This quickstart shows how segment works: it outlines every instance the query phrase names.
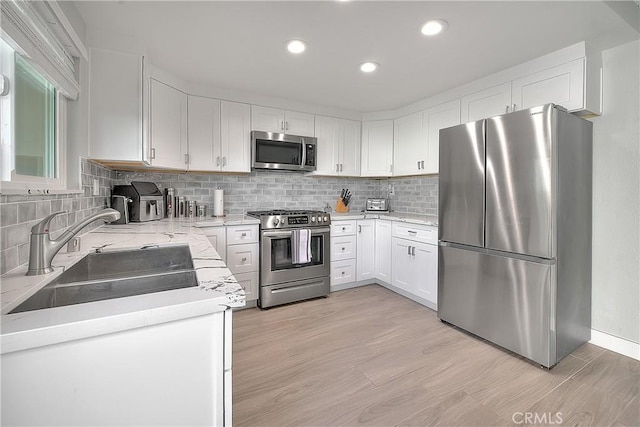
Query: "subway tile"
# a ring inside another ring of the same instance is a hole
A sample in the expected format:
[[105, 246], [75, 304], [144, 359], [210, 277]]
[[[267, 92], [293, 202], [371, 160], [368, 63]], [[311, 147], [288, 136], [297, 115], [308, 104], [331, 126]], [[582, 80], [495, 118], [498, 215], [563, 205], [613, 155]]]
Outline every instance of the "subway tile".
[[18, 220], [18, 203], [4, 203], [0, 205], [0, 226], [5, 226], [10, 225], [17, 224]]
[[21, 223], [29, 221], [36, 219], [36, 202], [26, 202], [22, 203], [19, 203], [18, 208], [18, 222]]
[[19, 266], [18, 259], [18, 251], [17, 247], [13, 247], [0, 252], [0, 274], [3, 274]]

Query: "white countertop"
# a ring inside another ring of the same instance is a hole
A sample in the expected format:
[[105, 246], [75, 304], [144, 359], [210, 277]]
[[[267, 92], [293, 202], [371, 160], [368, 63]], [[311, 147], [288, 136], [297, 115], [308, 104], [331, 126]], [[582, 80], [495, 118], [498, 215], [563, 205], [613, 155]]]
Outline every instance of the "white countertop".
[[426, 225], [433, 226], [438, 226], [438, 220], [437, 216], [423, 215], [419, 214], [396, 212], [383, 212], [379, 213], [373, 212], [351, 212], [343, 213], [331, 212], [332, 221], [365, 219], [380, 219]]
[[222, 217], [208, 217], [197, 221], [193, 223], [196, 227], [205, 227], [228, 226], [238, 225], [253, 224], [260, 224], [260, 220], [256, 218], [244, 215], [238, 214], [232, 214], [230, 215], [226, 215]]
[[[66, 253], [66, 247], [53, 259], [54, 273], [37, 276], [25, 276], [26, 265], [2, 276], [0, 286], [2, 299], [1, 322], [1, 352], [4, 353], [99, 335], [191, 317], [223, 310], [229, 307], [240, 307], [246, 305], [244, 292], [200, 228], [188, 220], [164, 220], [141, 223], [131, 223], [124, 225], [106, 225], [81, 236], [81, 248], [80, 252]], [[104, 251], [119, 248], [141, 248], [145, 245], [189, 244], [199, 286], [149, 294], [11, 314], [6, 314], [55, 278], [87, 254], [100, 247]]]

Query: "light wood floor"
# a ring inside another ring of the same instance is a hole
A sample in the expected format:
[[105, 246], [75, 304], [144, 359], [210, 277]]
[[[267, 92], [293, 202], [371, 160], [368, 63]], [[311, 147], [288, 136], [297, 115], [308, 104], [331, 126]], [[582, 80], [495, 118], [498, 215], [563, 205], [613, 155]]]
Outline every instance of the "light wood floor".
[[524, 419], [536, 415], [548, 424], [571, 426], [640, 426], [640, 362], [592, 345], [586, 344], [548, 371], [439, 321], [435, 312], [377, 285], [372, 285], [334, 293], [325, 298], [266, 310], [250, 309], [235, 312], [233, 322], [233, 426], [326, 426], [363, 424], [384, 426], [407, 425], [468, 426], [508, 425], [531, 425], [536, 418]]

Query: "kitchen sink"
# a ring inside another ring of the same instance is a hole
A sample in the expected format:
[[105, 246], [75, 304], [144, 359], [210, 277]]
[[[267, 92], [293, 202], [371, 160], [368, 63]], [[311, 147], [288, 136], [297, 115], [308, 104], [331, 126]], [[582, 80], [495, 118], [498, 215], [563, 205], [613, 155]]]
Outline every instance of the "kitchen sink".
[[197, 286], [197, 279], [188, 245], [174, 245], [170, 246], [155, 246], [141, 249], [112, 251], [89, 254], [14, 309], [9, 314], [36, 310], [152, 293]]

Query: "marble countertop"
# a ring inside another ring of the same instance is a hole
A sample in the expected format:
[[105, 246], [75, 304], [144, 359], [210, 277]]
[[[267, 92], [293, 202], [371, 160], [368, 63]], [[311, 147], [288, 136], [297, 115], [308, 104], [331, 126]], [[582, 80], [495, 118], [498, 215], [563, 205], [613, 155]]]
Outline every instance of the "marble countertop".
[[232, 214], [221, 217], [207, 217], [199, 220], [193, 223], [196, 227], [204, 227], [227, 226], [239, 225], [252, 224], [260, 224], [260, 220], [256, 218], [245, 215], [239, 214]]
[[384, 212], [380, 213], [372, 212], [352, 212], [342, 213], [332, 212], [331, 214], [332, 220], [338, 221], [342, 220], [373, 219], [383, 219], [387, 220], [434, 226], [438, 226], [438, 217], [436, 216], [409, 213], [395, 212]]
[[[80, 252], [67, 253], [65, 247], [53, 260], [54, 273], [37, 276], [25, 276], [26, 265], [2, 276], [0, 288], [2, 297], [1, 322], [1, 352], [4, 353], [99, 335], [191, 317], [224, 310], [229, 307], [241, 307], [245, 305], [245, 293], [200, 228], [188, 220], [164, 220], [142, 223], [131, 223], [124, 225], [106, 225], [81, 236]], [[155, 293], [12, 314], [8, 313], [87, 254], [99, 248], [103, 251], [126, 248], [135, 249], [150, 245], [160, 245], [189, 244], [199, 286]]]

